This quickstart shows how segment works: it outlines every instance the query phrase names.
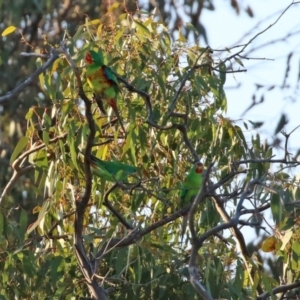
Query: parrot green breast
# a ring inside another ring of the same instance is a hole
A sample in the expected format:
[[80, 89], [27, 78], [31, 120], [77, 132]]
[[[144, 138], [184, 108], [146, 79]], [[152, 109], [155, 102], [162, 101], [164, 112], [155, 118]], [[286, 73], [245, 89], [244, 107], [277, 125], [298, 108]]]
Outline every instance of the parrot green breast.
[[116, 77], [115, 76], [110, 69], [110, 68], [104, 65], [100, 67], [94, 64], [92, 64], [87, 66], [87, 81], [93, 92], [97, 95], [99, 95], [105, 98], [116, 98], [118, 94], [119, 90]]
[[129, 165], [116, 161], [104, 161], [92, 155], [91, 156], [91, 162], [92, 170], [95, 175], [100, 177], [108, 181], [114, 182], [119, 181], [123, 181], [127, 180], [128, 176], [129, 176], [137, 172], [137, 168], [133, 166]]
[[202, 163], [197, 163], [192, 167], [187, 176], [184, 182], [182, 183], [181, 188], [180, 194], [181, 206], [184, 206], [191, 202], [196, 195], [197, 195], [202, 185], [203, 175], [203, 167]]

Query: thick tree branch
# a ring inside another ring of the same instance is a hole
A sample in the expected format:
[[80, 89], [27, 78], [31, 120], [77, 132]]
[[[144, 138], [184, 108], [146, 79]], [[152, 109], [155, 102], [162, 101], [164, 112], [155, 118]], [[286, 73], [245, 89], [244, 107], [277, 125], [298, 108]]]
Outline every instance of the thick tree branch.
[[78, 68], [72, 59], [67, 49], [62, 45], [61, 50], [73, 70], [77, 83], [79, 96], [84, 102], [86, 108], [85, 113], [86, 118], [90, 130], [87, 141], [84, 158], [84, 169], [86, 184], [84, 193], [81, 199], [76, 201], [75, 220], [74, 224], [75, 230], [75, 240], [74, 242], [75, 252], [79, 266], [86, 281], [90, 292], [94, 299], [101, 300], [106, 300], [108, 299], [104, 289], [99, 285], [94, 274], [95, 271], [94, 266], [89, 260], [83, 245], [83, 223], [85, 211], [87, 208], [91, 194], [92, 186], [92, 176], [89, 164], [91, 152], [94, 143], [95, 131], [95, 123], [93, 119], [92, 109], [91, 108], [92, 104], [86, 95], [83, 89], [83, 85], [81, 79], [81, 74]]
[[103, 245], [95, 257], [97, 258], [95, 259], [101, 259], [103, 255], [107, 254], [112, 248], [117, 247], [123, 247], [128, 246], [136, 242], [144, 236], [149, 233], [177, 219], [186, 214], [189, 210], [191, 205], [189, 205], [179, 210], [168, 216], [167, 216], [143, 229], [136, 228], [125, 237], [123, 238], [115, 238], [110, 240]]

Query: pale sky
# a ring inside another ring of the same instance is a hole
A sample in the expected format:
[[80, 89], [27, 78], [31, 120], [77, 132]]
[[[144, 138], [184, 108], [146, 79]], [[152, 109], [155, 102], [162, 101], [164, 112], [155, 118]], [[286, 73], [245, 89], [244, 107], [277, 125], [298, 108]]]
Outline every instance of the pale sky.
[[[244, 115], [242, 119], [254, 121], [265, 121], [264, 126], [258, 131], [264, 138], [270, 138], [274, 132], [282, 112], [286, 113], [290, 121], [284, 129], [289, 132], [300, 124], [300, 92], [296, 90], [298, 74], [300, 67], [300, 4], [295, 4], [287, 11], [275, 25], [256, 39], [248, 49], [257, 47], [271, 41], [285, 37], [290, 32], [299, 32], [285, 41], [281, 41], [262, 48], [252, 53], [250, 57], [273, 59], [271, 60], [243, 60], [247, 73], [238, 73], [234, 75], [227, 74], [226, 93], [228, 100], [228, 116], [234, 120], [240, 120], [242, 114], [251, 103], [253, 94], [257, 95], [257, 101], [264, 94], [264, 103], [257, 106]], [[254, 18], [250, 18], [242, 9], [239, 17], [229, 6], [229, 1], [216, 1], [216, 11], [205, 10], [201, 20], [208, 30], [209, 44], [213, 49], [220, 49], [238, 44], [243, 44], [247, 42], [258, 33], [266, 28], [277, 19], [280, 14], [292, 2], [284, 0], [262, 0], [248, 1], [242, 1], [246, 7], [249, 2], [254, 13]], [[255, 82], [268, 87], [275, 84], [280, 87], [283, 82], [284, 74], [286, 67], [286, 57], [291, 51], [295, 52], [291, 60], [291, 68], [287, 84], [291, 85], [291, 89], [282, 90], [278, 87], [269, 92], [265, 87], [256, 92]], [[300, 149], [300, 128], [292, 136], [290, 145], [293, 151]], [[249, 32], [262, 20], [266, 19], [245, 38], [245, 34]], [[232, 88], [241, 83], [241, 88]]]
[[[258, 37], [249, 48], [257, 47], [271, 41], [285, 37], [288, 33], [299, 32], [285, 41], [281, 41], [259, 49], [251, 54], [251, 57], [266, 58], [273, 60], [243, 60], [247, 73], [228, 74], [225, 87], [228, 103], [228, 111], [227, 116], [233, 120], [241, 120], [242, 113], [251, 105], [253, 93], [258, 101], [263, 94], [264, 100], [263, 104], [258, 105], [245, 114], [242, 119], [254, 121], [265, 121], [264, 125], [257, 131], [261, 136], [261, 140], [268, 138], [270, 142], [282, 112], [286, 113], [290, 122], [283, 128], [287, 132], [292, 131], [300, 122], [300, 96], [298, 78], [300, 71], [300, 4], [294, 4], [273, 27]], [[230, 6], [229, 1], [218, 1], [214, 1], [217, 10], [212, 12], [207, 10], [203, 11], [202, 22], [207, 28], [210, 48], [221, 49], [238, 44], [243, 44], [247, 42], [258, 33], [266, 28], [277, 19], [280, 14], [291, 2], [283, 0], [260, 0], [244, 1], [245, 7], [249, 2], [254, 13], [254, 18], [249, 18], [243, 10], [238, 17]], [[281, 86], [286, 68], [286, 57], [292, 51], [296, 52], [291, 59], [291, 68], [287, 83], [292, 87], [283, 91], [278, 87], [268, 92], [266, 87], [256, 91], [255, 83], [268, 86], [273, 85]], [[295, 131], [290, 139], [290, 150], [295, 153], [300, 147], [300, 128]], [[242, 231], [249, 241], [256, 236], [250, 227], [244, 227]], [[239, 123], [246, 136], [247, 140], [251, 140], [251, 134], [255, 134], [255, 130], [247, 133], [241, 121]], [[265, 216], [271, 224], [274, 224], [269, 210]], [[292, 175], [296, 175], [299, 170], [294, 170]], [[259, 24], [256, 29], [255, 27], [258, 23], [263, 20], [267, 20]], [[253, 29], [251, 35], [244, 36]], [[232, 88], [240, 84], [240, 88]], [[283, 140], [282, 134], [277, 135]]]

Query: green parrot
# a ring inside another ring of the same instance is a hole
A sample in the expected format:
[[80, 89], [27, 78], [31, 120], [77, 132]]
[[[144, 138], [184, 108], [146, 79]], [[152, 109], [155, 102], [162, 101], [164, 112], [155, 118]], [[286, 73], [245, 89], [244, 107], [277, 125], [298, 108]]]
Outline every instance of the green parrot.
[[132, 175], [137, 172], [137, 168], [133, 166], [129, 165], [116, 161], [105, 161], [98, 158], [93, 155], [91, 155], [91, 159], [90, 163], [92, 168], [92, 172], [93, 174], [102, 178], [108, 181], [115, 182], [121, 181], [125, 181], [128, 177], [128, 176]]
[[[181, 187], [180, 195], [181, 207], [183, 207], [187, 205], [192, 202], [197, 195], [202, 185], [203, 175], [203, 165], [201, 162], [197, 162], [190, 170], [185, 180], [182, 184]], [[188, 211], [183, 217], [182, 231], [181, 240], [181, 242], [186, 231], [188, 218]]]
[[110, 68], [104, 64], [103, 55], [100, 53], [91, 50], [87, 52], [85, 59], [86, 59], [87, 67], [86, 71], [87, 81], [93, 92], [97, 104], [102, 113], [107, 114], [103, 106], [102, 99], [107, 101], [109, 105], [113, 110], [119, 121], [124, 133], [126, 132], [121, 119], [117, 106], [117, 97], [119, 93], [119, 88], [116, 77]]

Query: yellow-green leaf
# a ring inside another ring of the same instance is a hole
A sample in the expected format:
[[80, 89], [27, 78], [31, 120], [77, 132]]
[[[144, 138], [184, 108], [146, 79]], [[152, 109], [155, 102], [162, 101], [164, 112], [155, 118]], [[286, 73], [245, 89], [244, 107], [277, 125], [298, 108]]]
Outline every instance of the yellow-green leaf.
[[35, 214], [41, 211], [41, 206], [35, 206], [32, 211], [33, 214]]
[[109, 13], [118, 8], [121, 4], [122, 3], [118, 3], [116, 1], [114, 4], [109, 7], [107, 13]]
[[271, 236], [267, 238], [266, 238], [263, 243], [261, 249], [262, 251], [267, 252], [271, 252], [275, 250], [276, 249], [277, 239], [276, 240], [275, 236]]
[[241, 66], [244, 67], [244, 66], [241, 60], [235, 57], [234, 56], [235, 61]]
[[50, 204], [50, 200], [48, 198], [43, 204], [38, 216], [37, 220], [29, 226], [27, 230], [27, 234], [29, 234], [36, 228], [41, 224], [41, 228], [44, 222], [44, 218], [48, 210]]
[[10, 26], [8, 27], [2, 32], [2, 36], [5, 36], [10, 34], [14, 32], [14, 31], [18, 28], [14, 26]]
[[142, 23], [135, 20], [133, 22], [134, 28], [136, 28], [139, 33], [143, 34], [143, 36], [145, 36], [149, 37], [150, 32], [148, 28], [142, 24]]
[[285, 233], [282, 239], [282, 244], [280, 248], [281, 251], [284, 251], [286, 246], [290, 241], [292, 237], [293, 233], [294, 232], [290, 229], [286, 231], [285, 232]]
[[86, 25], [97, 25], [101, 23], [101, 20], [99, 19], [94, 19], [96, 20], [92, 20], [88, 22], [86, 22]]
[[29, 137], [25, 136], [21, 138], [13, 152], [11, 157], [10, 162], [12, 163], [20, 153], [26, 146], [29, 140]]
[[221, 63], [219, 67], [220, 75], [221, 84], [224, 85], [226, 80], [226, 65], [223, 63]]
[[46, 146], [50, 145], [49, 144], [49, 140], [50, 140], [48, 131], [44, 130], [43, 133], [43, 140]]

